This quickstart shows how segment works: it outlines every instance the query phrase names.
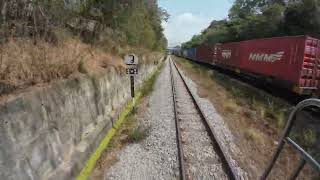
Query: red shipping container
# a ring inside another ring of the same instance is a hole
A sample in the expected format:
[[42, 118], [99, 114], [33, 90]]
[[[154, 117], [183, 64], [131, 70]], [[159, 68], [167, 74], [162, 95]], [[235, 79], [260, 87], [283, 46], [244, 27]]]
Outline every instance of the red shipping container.
[[308, 36], [296, 36], [292, 37], [283, 37], [252, 40], [240, 42], [240, 69], [246, 72], [249, 72], [267, 77], [275, 80], [282, 81], [289, 87], [294, 89], [295, 92], [302, 94], [307, 94], [315, 90], [319, 87], [317, 84], [317, 72], [318, 72], [320, 41], [317, 39], [312, 38]]
[[201, 62], [205, 63], [212, 64], [213, 58], [213, 54], [214, 50], [213, 52], [214, 46], [212, 45], [201, 45], [197, 47], [196, 52], [196, 59]]
[[214, 64], [221, 66], [223, 66], [229, 68], [236, 69], [240, 68], [240, 43], [236, 42], [231, 42], [233, 43], [217, 44], [215, 45], [214, 52]]

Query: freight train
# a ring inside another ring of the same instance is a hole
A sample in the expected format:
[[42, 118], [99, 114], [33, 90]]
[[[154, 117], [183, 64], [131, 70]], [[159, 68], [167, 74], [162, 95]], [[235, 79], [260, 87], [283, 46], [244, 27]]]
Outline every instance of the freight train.
[[220, 68], [229, 70], [254, 77], [258, 77], [258, 79], [273, 83], [278, 85], [300, 95], [312, 95], [319, 96], [320, 92], [320, 40], [309, 36], [289, 36], [287, 37], [282, 37], [268, 38], [218, 44], [205, 44], [194, 48], [186, 49], [177, 48], [172, 50], [172, 54], [198, 62], [212, 65]]

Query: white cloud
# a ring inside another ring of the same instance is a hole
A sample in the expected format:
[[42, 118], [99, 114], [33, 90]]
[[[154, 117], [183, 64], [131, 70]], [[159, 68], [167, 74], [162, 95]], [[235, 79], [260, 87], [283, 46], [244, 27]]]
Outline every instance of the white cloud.
[[196, 15], [191, 13], [185, 13], [175, 16], [171, 17], [167, 23], [163, 23], [163, 26], [165, 30], [164, 32], [169, 42], [169, 46], [175, 46], [182, 43], [187, 41], [192, 38], [192, 36], [199, 33], [204, 29], [210, 25], [208, 24], [212, 21], [209, 17], [205, 17], [200, 15]]

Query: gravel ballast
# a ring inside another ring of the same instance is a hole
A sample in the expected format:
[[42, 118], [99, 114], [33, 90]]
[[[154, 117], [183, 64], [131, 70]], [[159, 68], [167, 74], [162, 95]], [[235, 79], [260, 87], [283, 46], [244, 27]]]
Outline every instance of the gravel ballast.
[[229, 179], [223, 169], [221, 161], [219, 155], [215, 151], [215, 147], [212, 142], [207, 132], [205, 127], [202, 122], [202, 118], [196, 108], [191, 97], [188, 92], [182, 80], [174, 66], [172, 65], [173, 74], [174, 78], [176, 95], [177, 107], [177, 113], [181, 130], [182, 147], [184, 154], [186, 165], [186, 171], [188, 179]]
[[[118, 179], [122, 180], [127, 179], [180, 179], [179, 168], [178, 151], [177, 146], [175, 120], [174, 119], [172, 90], [170, 72], [170, 58], [168, 58], [162, 71], [156, 81], [154, 89], [148, 101], [148, 105], [143, 116], [138, 118], [138, 123], [148, 128], [148, 136], [141, 142], [130, 144], [125, 147], [117, 153], [118, 161], [104, 172], [104, 179]], [[175, 79], [178, 116], [181, 122], [181, 131], [184, 155], [187, 166], [187, 176], [191, 179], [228, 179], [222, 167], [221, 160], [215, 150], [216, 147], [212, 144], [210, 137], [207, 133], [193, 102], [179, 76], [177, 71], [173, 67], [173, 72]], [[223, 119], [217, 112], [212, 104], [206, 99], [199, 97], [197, 93], [197, 85], [183, 74], [184, 78], [210, 125], [225, 150], [229, 160], [236, 171], [240, 179], [248, 179], [246, 172], [239, 167], [236, 161], [232, 159], [232, 155], [239, 151], [237, 146], [235, 145], [233, 136]]]
[[235, 160], [234, 161], [233, 155], [238, 154], [240, 154], [240, 151], [238, 147], [235, 143], [235, 140], [228, 126], [212, 104], [208, 99], [202, 98], [198, 95], [197, 90], [197, 84], [187, 77], [183, 71], [183, 70], [179, 69], [191, 92], [198, 103], [204, 115], [208, 121], [209, 125], [213, 130], [216, 136], [217, 141], [220, 141], [220, 143], [225, 152], [224, 152], [229, 160], [229, 161], [236, 171], [237, 175], [239, 179], [248, 179], [248, 175], [238, 164]]
[[174, 119], [172, 95], [171, 89], [169, 64], [166, 60], [164, 69], [160, 74], [155, 84], [154, 92], [152, 92], [149, 102], [149, 106], [143, 118], [139, 120], [144, 126], [149, 127], [148, 136], [141, 143], [130, 144], [120, 151], [118, 155], [119, 161], [115, 163], [112, 167], [106, 170], [104, 179], [115, 179], [119, 180], [136, 179], [142, 180], [157, 179], [179, 179], [179, 167], [177, 151], [176, 136]]

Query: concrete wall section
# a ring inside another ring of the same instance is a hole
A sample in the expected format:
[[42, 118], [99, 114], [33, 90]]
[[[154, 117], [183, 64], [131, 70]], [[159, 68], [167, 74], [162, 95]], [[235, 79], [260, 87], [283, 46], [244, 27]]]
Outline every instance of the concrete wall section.
[[[49, 87], [24, 94], [0, 106], [0, 179], [12, 180], [45, 179], [69, 179], [75, 177], [79, 172], [92, 152], [93, 152], [112, 125], [120, 110], [130, 98], [129, 77], [125, 75], [121, 75], [111, 68], [109, 68], [106, 74], [97, 78], [91, 78], [85, 75], [80, 75], [73, 79], [60, 81], [52, 84]], [[140, 85], [155, 68], [155, 65], [141, 65], [136, 83]]]

